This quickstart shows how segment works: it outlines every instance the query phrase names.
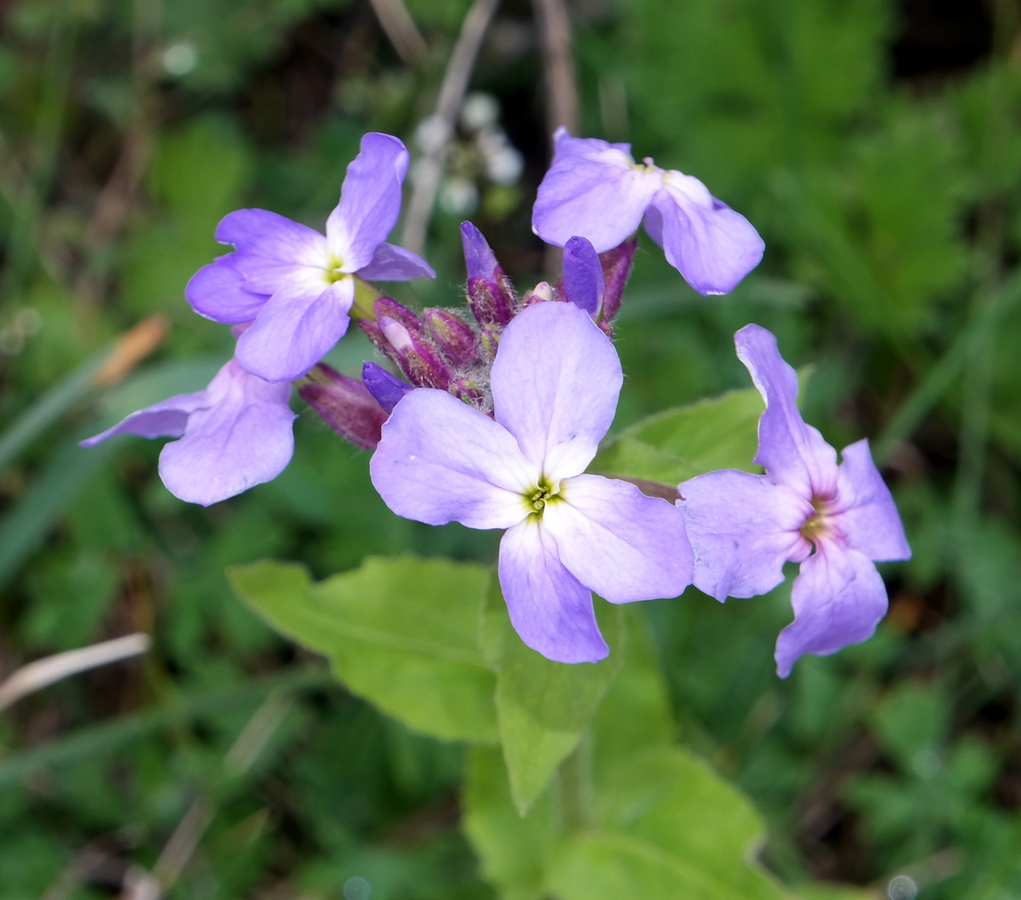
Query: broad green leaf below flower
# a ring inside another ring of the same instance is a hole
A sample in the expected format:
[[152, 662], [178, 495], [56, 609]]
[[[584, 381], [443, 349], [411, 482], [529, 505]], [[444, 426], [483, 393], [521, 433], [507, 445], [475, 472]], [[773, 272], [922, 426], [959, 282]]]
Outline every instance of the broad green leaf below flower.
[[494, 702], [495, 678], [478, 647], [478, 626], [490, 571], [482, 566], [437, 559], [367, 557], [360, 568], [314, 583], [304, 566], [268, 561], [228, 569], [228, 576], [236, 593], [277, 630], [312, 650], [327, 655], [337, 676], [348, 688], [416, 731], [443, 739], [495, 743], [498, 735]]

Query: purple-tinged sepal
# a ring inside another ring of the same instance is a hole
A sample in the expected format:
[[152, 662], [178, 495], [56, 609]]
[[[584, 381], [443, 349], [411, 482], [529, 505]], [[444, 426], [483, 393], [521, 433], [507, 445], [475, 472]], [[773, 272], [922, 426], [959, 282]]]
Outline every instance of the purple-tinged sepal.
[[414, 388], [372, 361], [367, 361], [363, 364], [362, 379], [365, 387], [374, 398], [382, 409], [389, 415], [400, 400]]
[[411, 310], [391, 298], [384, 296], [376, 300], [373, 307], [376, 321], [380, 321], [384, 318], [392, 319], [402, 324], [413, 335], [420, 336], [424, 333], [425, 327], [421, 319]]
[[599, 255], [604, 277], [603, 322], [611, 323], [619, 311], [624, 291], [632, 270], [637, 244], [637, 237], [633, 236], [620, 245]]
[[413, 334], [400, 322], [384, 316], [378, 322], [382, 334], [390, 348], [392, 356], [410, 381], [416, 386], [445, 390], [449, 387], [452, 374], [446, 363], [440, 359], [439, 355], [419, 337]]
[[457, 366], [470, 366], [477, 362], [479, 357], [478, 337], [468, 324], [456, 314], [441, 309], [429, 308], [423, 311], [423, 317], [437, 347]]
[[590, 242], [582, 237], [572, 237], [564, 247], [563, 258], [563, 288], [567, 300], [587, 312], [593, 320], [598, 321], [602, 317], [604, 297], [604, 280], [603, 269], [598, 255]]
[[382, 425], [388, 414], [362, 382], [344, 376], [326, 364], [321, 363], [314, 367], [299, 386], [299, 394], [320, 416], [339, 435], [359, 447], [372, 450], [378, 445]]
[[469, 304], [474, 316], [481, 325], [492, 324], [503, 326], [507, 325], [515, 313], [517, 305], [512, 285], [480, 231], [470, 222], [462, 222], [461, 230], [467, 273], [467, 285]]

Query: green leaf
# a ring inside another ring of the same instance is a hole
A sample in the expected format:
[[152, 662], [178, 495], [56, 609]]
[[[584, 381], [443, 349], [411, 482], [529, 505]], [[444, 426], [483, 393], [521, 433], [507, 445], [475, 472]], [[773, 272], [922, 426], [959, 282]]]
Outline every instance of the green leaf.
[[368, 557], [360, 568], [314, 584], [303, 566], [269, 561], [228, 569], [228, 577], [236, 593], [277, 630], [329, 658], [337, 677], [356, 693], [416, 731], [443, 739], [496, 742], [498, 735], [494, 702], [495, 678], [478, 647], [478, 629], [490, 571], [478, 565], [409, 557], [386, 559]]
[[617, 900], [621, 897], [641, 897], [645, 900], [761, 900], [780, 900], [785, 894], [769, 875], [749, 857], [762, 835], [762, 826], [746, 799], [712, 772], [706, 764], [678, 748], [655, 747], [615, 766], [612, 775], [597, 786], [594, 825], [569, 837], [549, 862], [546, 888], [561, 900]]
[[[605, 693], [619, 672], [622, 659], [623, 632], [619, 608], [599, 603], [601, 629], [611, 648], [610, 656], [598, 663], [563, 664], [549, 660], [525, 645], [513, 631], [494, 577], [486, 614], [487, 652], [497, 671], [496, 704], [501, 743], [515, 806], [523, 816], [543, 790], [557, 767], [576, 747]], [[495, 638], [500, 644], [496, 647], [490, 642]]]
[[751, 463], [757, 448], [757, 424], [765, 406], [758, 392], [754, 388], [727, 393], [720, 397], [658, 413], [629, 428], [598, 454], [591, 468], [616, 475], [675, 484], [697, 475], [723, 468], [758, 471]]

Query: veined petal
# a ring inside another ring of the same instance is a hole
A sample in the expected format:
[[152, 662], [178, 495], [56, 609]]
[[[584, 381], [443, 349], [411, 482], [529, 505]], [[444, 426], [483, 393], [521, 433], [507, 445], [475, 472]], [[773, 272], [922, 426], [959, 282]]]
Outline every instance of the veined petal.
[[635, 168], [627, 144], [610, 144], [602, 140], [573, 138], [563, 130], [557, 130], [553, 160], [538, 189], [532, 220], [533, 231], [548, 243], [563, 247], [572, 236], [583, 236], [592, 243], [597, 253], [605, 252], [619, 245], [638, 228], [647, 207], [662, 184], [662, 171]]
[[328, 263], [326, 240], [323, 235], [313, 229], [270, 211], [259, 209], [242, 209], [229, 214], [221, 220], [216, 231], [216, 241], [236, 246], [232, 264], [244, 280], [245, 289], [260, 294], [271, 295], [297, 278], [319, 277]]
[[563, 283], [567, 300], [587, 312], [593, 319], [597, 319], [601, 311], [605, 288], [603, 270], [599, 257], [591, 243], [583, 237], [573, 237], [565, 244], [563, 256]]
[[682, 498], [677, 505], [685, 519], [688, 537], [694, 552], [694, 584], [698, 589], [722, 602], [729, 596], [746, 598], [766, 593], [784, 581], [783, 566], [786, 561], [799, 561], [807, 557], [812, 547], [799, 530], [814, 513], [810, 502], [787, 487], [773, 483], [768, 477], [732, 470], [709, 472], [681, 483], [678, 488]]
[[760, 420], [758, 428], [759, 444], [754, 462], [763, 465], [771, 479], [792, 488], [805, 498], [833, 498], [837, 488], [836, 452], [822, 437], [818, 430], [804, 422], [797, 407], [798, 383], [796, 372], [783, 359], [779, 353], [775, 336], [761, 326], [749, 324], [735, 334], [738, 358], [746, 365], [767, 407]]
[[194, 310], [201, 315], [216, 322], [231, 324], [251, 322], [268, 299], [268, 294], [254, 293], [244, 288], [244, 276], [238, 271], [236, 263], [236, 252], [224, 256], [198, 270], [189, 281], [185, 289], [186, 298]]
[[404, 281], [420, 277], [435, 278], [435, 271], [423, 260], [414, 253], [398, 246], [382, 242], [376, 249], [371, 261], [358, 272], [359, 276], [368, 281]]
[[297, 417], [288, 406], [291, 384], [270, 384], [245, 371], [232, 359], [219, 372], [205, 392], [208, 404], [190, 414], [183, 438], [166, 445], [160, 455], [159, 473], [168, 490], [182, 500], [207, 506], [242, 492], [253, 486], [273, 479], [286, 467], [293, 453], [293, 420]]
[[542, 516], [542, 527], [555, 537], [561, 562], [578, 581], [610, 602], [618, 603], [678, 596], [692, 581], [692, 550], [685, 532], [684, 521], [678, 510], [666, 500], [645, 496], [634, 484], [595, 475], [578, 475], [561, 482], [561, 493], [554, 502], [548, 502]]
[[584, 311], [570, 303], [550, 302], [529, 306], [510, 322], [500, 340], [499, 349], [492, 370], [491, 381], [496, 421], [505, 426], [515, 437], [526, 457], [542, 469], [544, 475], [554, 480], [581, 473], [595, 455], [598, 444], [612, 422], [622, 381], [622, 368], [613, 345]]
[[[645, 227], [651, 238], [663, 248], [667, 260], [695, 290], [704, 295], [728, 293], [761, 261], [765, 244], [746, 218], [711, 196], [701, 183], [692, 177], [670, 172], [665, 187], [656, 193], [646, 214]], [[670, 179], [686, 178], [696, 183], [701, 192], [671, 183]]]
[[511, 434], [501, 425], [442, 390], [422, 388], [411, 391], [399, 401], [382, 430], [382, 438], [369, 466], [372, 482], [388, 507], [398, 515], [437, 526], [454, 520], [474, 529], [507, 528], [520, 522], [530, 513], [523, 494], [537, 484], [539, 472], [522, 454]]
[[536, 518], [530, 517], [506, 531], [501, 541], [498, 568], [500, 584], [513, 626], [525, 644], [549, 659], [565, 663], [595, 662], [607, 657], [609, 649], [599, 630], [594, 613], [592, 595], [564, 566], [559, 559], [556, 542]]
[[294, 380], [304, 375], [330, 350], [345, 333], [350, 320], [348, 314], [354, 298], [354, 278], [345, 277], [331, 285], [322, 285], [324, 289], [310, 291], [301, 283], [282, 288], [269, 299], [252, 324], [238, 339], [235, 355], [242, 367], [266, 381], [280, 382]]
[[887, 609], [888, 601], [886, 588], [874, 565], [864, 554], [825, 541], [820, 543], [817, 552], [801, 563], [801, 570], [793, 585], [791, 599], [796, 619], [779, 634], [775, 652], [778, 674], [782, 679], [788, 676], [795, 661], [805, 653], [824, 655], [832, 654], [846, 646], [869, 639]]
[[193, 393], [178, 395], [132, 413], [117, 424], [101, 433], [81, 441], [79, 445], [86, 448], [92, 447], [114, 436], [121, 434], [130, 434], [146, 438], [169, 437], [177, 438], [184, 434], [189, 416], [207, 403], [205, 390]]
[[362, 137], [359, 153], [349, 166], [342, 186], [340, 202], [328, 218], [326, 229], [330, 252], [343, 260], [342, 271], [352, 273], [362, 269], [370, 264], [379, 245], [383, 243], [395, 225], [400, 212], [402, 183], [408, 169], [409, 155], [403, 143], [395, 137], [380, 133], [368, 133]]
[[862, 553], [874, 561], [907, 560], [911, 553], [898, 512], [890, 492], [872, 459], [866, 438], [845, 448], [842, 452], [842, 462], [838, 470], [838, 482], [836, 508], [830, 515], [833, 523], [846, 540], [846, 546]]

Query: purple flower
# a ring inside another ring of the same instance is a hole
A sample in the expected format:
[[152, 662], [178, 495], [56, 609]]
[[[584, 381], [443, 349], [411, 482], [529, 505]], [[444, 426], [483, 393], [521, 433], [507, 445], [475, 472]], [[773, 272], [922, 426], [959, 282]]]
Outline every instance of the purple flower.
[[786, 678], [798, 657], [805, 653], [829, 654], [870, 637], [887, 608], [887, 592], [873, 561], [907, 560], [911, 553], [893, 500], [872, 460], [866, 439], [845, 447], [839, 467], [836, 452], [815, 429], [804, 422], [796, 406], [798, 386], [796, 373], [780, 356], [774, 335], [759, 326], [750, 324], [735, 334], [738, 354], [768, 406], [759, 421], [759, 447], [754, 462], [765, 466], [765, 476], [727, 470], [700, 475], [679, 485], [681, 508], [695, 554], [694, 585], [722, 602], [728, 596], [747, 598], [768, 592], [783, 581], [783, 564], [788, 561], [802, 563], [790, 595], [796, 619], [779, 634], [775, 654], [780, 677]]
[[586, 311], [595, 321], [601, 317], [605, 289], [603, 268], [598, 255], [593, 246], [586, 238], [574, 236], [565, 244], [562, 263], [564, 292], [568, 301]]
[[159, 474], [168, 490], [182, 500], [206, 506], [221, 501], [274, 478], [288, 465], [293, 453], [292, 423], [296, 416], [288, 406], [292, 385], [269, 383], [247, 372], [232, 358], [217, 374], [204, 391], [176, 396], [133, 413], [112, 428], [81, 442], [82, 447], [91, 447], [117, 434], [132, 434], [148, 438], [171, 437], [180, 439], [165, 445], [159, 458]]
[[371, 280], [407, 280], [417, 276], [434, 277], [434, 271], [414, 253], [383, 242], [396, 223], [401, 203], [401, 186], [408, 167], [408, 153], [400, 139], [371, 132], [363, 137], [359, 154], [348, 167], [339, 203], [327, 220], [325, 235], [277, 214], [262, 209], [244, 209], [228, 214], [217, 227], [216, 239], [237, 249], [199, 270], [186, 287], [186, 295], [194, 310], [219, 323], [253, 323], [238, 342], [236, 358], [244, 369], [268, 381], [289, 381], [303, 376], [345, 334], [355, 294], [355, 275]]
[[555, 148], [552, 164], [540, 185], [533, 213], [533, 230], [546, 242], [563, 247], [574, 236], [586, 237], [600, 254], [621, 245], [644, 222], [647, 233], [664, 251], [667, 259], [696, 291], [705, 295], [730, 292], [761, 259], [765, 246], [752, 225], [744, 217], [716, 199], [698, 179], [675, 170], [662, 170], [647, 158], [640, 165], [630, 156], [630, 144], [613, 144], [597, 139], [572, 138], [563, 127], [554, 134]]
[[614, 603], [678, 595], [690, 582], [692, 558], [681, 515], [666, 501], [645, 496], [632, 484], [583, 473], [613, 418], [622, 381], [621, 367], [613, 346], [585, 312], [571, 304], [553, 302], [527, 307], [510, 322], [502, 336], [490, 377], [495, 411], [492, 419], [443, 391], [418, 388], [400, 400], [383, 429], [383, 436], [369, 466], [373, 483], [389, 507], [399, 515], [437, 526], [455, 520], [475, 529], [507, 528], [500, 545], [498, 576], [513, 624], [525, 643], [549, 658], [563, 662], [597, 661], [609, 653], [593, 615], [592, 590]]

